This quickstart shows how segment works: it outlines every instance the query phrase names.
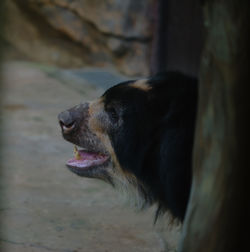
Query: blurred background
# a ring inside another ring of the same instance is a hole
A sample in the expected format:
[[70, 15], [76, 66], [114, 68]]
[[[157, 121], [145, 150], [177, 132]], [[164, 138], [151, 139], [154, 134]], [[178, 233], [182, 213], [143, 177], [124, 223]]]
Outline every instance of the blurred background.
[[[2, 46], [1, 89], [1, 135], [2, 139], [1, 158], [1, 223], [0, 250], [9, 252], [20, 251], [60, 251], [64, 252], [83, 251], [109, 252], [116, 251], [161, 251], [162, 243], [153, 225], [154, 208], [139, 214], [123, 203], [123, 199], [109, 186], [99, 181], [77, 177], [66, 169], [65, 162], [72, 156], [73, 146], [62, 139], [57, 121], [57, 114], [62, 111], [81, 102], [93, 99], [102, 94], [104, 90], [123, 80], [148, 76], [158, 71], [169, 70], [179, 70], [192, 75], [197, 75], [199, 68], [200, 54], [202, 46], [202, 13], [199, 1], [149, 0], [21, 0], [1, 1], [1, 10], [6, 18], [1, 33]], [[167, 230], [169, 251], [174, 251], [178, 238], [178, 227]]]

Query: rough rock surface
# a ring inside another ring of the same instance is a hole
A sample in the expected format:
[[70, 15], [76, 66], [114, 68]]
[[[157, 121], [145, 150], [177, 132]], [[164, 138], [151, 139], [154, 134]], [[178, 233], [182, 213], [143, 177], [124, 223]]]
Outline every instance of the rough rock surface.
[[148, 73], [148, 65], [150, 53], [152, 32], [152, 12], [153, 0], [128, 0], [124, 1], [120, 0], [104, 0], [100, 1], [94, 0], [9, 0], [6, 4], [8, 15], [8, 20], [5, 33], [5, 41], [16, 53], [10, 52], [7, 55], [16, 57], [17, 53], [21, 59], [25, 57], [36, 61], [50, 63], [65, 67], [76, 67], [88, 65], [97, 66], [115, 66], [119, 71], [129, 75], [144, 75]]

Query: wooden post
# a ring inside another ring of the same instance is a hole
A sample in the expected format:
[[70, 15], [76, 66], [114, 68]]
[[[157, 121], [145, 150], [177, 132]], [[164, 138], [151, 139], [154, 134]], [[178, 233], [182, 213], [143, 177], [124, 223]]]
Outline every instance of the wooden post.
[[248, 243], [249, 235], [250, 196], [248, 192], [250, 181], [250, 139], [249, 135], [250, 129], [250, 61], [250, 43], [249, 39], [250, 9], [250, 0], [207, 0], [204, 4], [204, 23], [206, 30], [206, 39], [202, 57], [200, 77], [199, 106], [194, 153], [193, 172], [193, 182], [191, 196], [183, 228], [182, 237], [178, 252], [208, 252], [250, 251]]

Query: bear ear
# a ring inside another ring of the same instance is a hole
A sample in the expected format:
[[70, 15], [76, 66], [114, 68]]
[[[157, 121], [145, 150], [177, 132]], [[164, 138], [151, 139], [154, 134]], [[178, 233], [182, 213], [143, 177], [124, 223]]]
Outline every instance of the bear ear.
[[196, 82], [197, 85], [197, 80], [195, 77], [188, 75], [182, 73], [178, 71], [170, 71], [168, 72], [160, 72], [154, 75], [148, 79], [148, 83], [153, 86], [170, 85], [174, 85], [178, 87], [184, 86], [182, 85], [184, 84], [190, 84]]
[[148, 79], [148, 84], [152, 87], [151, 98], [157, 98], [162, 97], [169, 101], [173, 100], [186, 99], [189, 97], [193, 97], [197, 95], [198, 80], [194, 77], [187, 75], [177, 71], [173, 71], [169, 72], [165, 72], [159, 73], [155, 75]]
[[186, 114], [191, 113], [191, 111], [196, 111], [196, 106], [198, 90], [197, 79], [181, 73], [179, 72], [169, 72], [165, 73], [160, 73], [154, 76], [148, 80], [149, 85], [153, 88], [148, 92], [149, 96], [150, 106], [155, 116], [159, 118], [169, 118], [170, 125], [174, 124], [176, 118], [177, 118], [186, 111]]

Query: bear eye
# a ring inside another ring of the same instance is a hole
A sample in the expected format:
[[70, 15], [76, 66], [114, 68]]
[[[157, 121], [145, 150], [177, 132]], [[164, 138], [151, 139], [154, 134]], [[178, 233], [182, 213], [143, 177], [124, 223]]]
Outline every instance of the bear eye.
[[111, 107], [107, 109], [107, 111], [112, 122], [114, 122], [114, 123], [118, 121], [119, 117], [119, 116], [116, 110], [112, 107]]

